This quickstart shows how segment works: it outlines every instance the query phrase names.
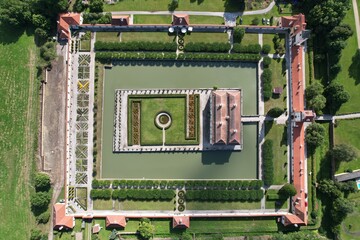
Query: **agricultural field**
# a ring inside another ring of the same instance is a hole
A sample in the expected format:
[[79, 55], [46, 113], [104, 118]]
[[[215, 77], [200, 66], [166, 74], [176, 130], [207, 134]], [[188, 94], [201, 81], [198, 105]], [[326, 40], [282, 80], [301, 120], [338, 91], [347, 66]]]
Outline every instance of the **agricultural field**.
[[2, 79], [0, 86], [0, 151], [0, 187], [2, 194], [0, 194], [0, 211], [2, 216], [0, 220], [0, 231], [2, 236], [7, 236], [12, 239], [30, 239], [30, 229], [35, 228], [35, 220], [30, 208], [30, 196], [33, 190], [29, 185], [32, 181], [32, 177], [36, 169], [35, 162], [35, 155], [37, 148], [38, 121], [39, 111], [39, 101], [38, 91], [40, 82], [35, 80], [36, 74], [36, 68], [35, 68], [37, 52], [36, 47], [34, 43], [33, 36], [19, 30], [10, 29], [5, 29], [1, 26], [0, 31], [0, 79]]

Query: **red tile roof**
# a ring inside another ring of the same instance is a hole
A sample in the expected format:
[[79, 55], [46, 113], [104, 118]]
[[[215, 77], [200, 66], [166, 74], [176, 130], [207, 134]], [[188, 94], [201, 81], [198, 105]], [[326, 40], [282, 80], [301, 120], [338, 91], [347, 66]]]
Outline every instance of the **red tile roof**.
[[61, 13], [63, 14], [59, 14], [58, 28], [59, 38], [64, 39], [69, 39], [70, 37], [70, 33], [69, 26], [72, 25], [79, 25], [81, 16], [79, 13]]
[[95, 234], [99, 232], [100, 232], [101, 228], [99, 224], [95, 224], [92, 228], [92, 233]]
[[229, 122], [229, 130], [228, 143], [231, 144], [240, 144], [241, 142], [240, 138], [241, 116], [241, 108], [240, 110], [241, 104], [241, 98], [240, 91], [229, 91], [227, 92], [228, 96], [228, 100]]
[[126, 225], [126, 221], [125, 216], [115, 215], [109, 215], [107, 216], [106, 217], [106, 227], [116, 227], [114, 228], [120, 227], [124, 228]]
[[174, 216], [173, 219], [173, 228], [189, 228], [190, 226], [190, 217], [186, 216]]
[[226, 91], [215, 91], [213, 92], [213, 96], [214, 124], [214, 141], [212, 141], [216, 144], [226, 144], [227, 142], [227, 133], [228, 129], [226, 117], [227, 117], [227, 96]]
[[173, 20], [172, 24], [174, 25], [178, 25], [182, 26], [189, 25], [190, 21], [189, 23], [189, 15], [185, 14], [174, 14], [173, 16]]
[[281, 17], [280, 26], [285, 27], [290, 27], [291, 29], [291, 34], [293, 34], [295, 35], [304, 30], [306, 26], [305, 17], [303, 14], [299, 14], [297, 15], [291, 16], [287, 16]]
[[53, 217], [54, 229], [68, 228], [72, 229], [75, 225], [75, 220], [73, 216], [66, 216], [66, 208], [65, 203], [55, 203], [53, 207]]
[[115, 15], [112, 16], [111, 25], [125, 26], [129, 25], [130, 21], [129, 20], [129, 16], [113, 16]]

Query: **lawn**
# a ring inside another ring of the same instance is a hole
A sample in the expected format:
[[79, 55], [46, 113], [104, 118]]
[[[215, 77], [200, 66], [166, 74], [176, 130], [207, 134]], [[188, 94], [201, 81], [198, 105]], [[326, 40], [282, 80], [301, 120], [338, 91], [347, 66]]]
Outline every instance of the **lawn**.
[[89, 52], [91, 47], [91, 40], [89, 39], [87, 40], [80, 40], [80, 51], [87, 52]]
[[223, 17], [205, 16], [192, 15], [190, 18], [190, 23], [193, 24], [224, 24], [224, 19]]
[[175, 36], [168, 35], [168, 33], [160, 32], [124, 32], [122, 33], [121, 34], [121, 40], [122, 42], [139, 41], [153, 41], [170, 42], [174, 42], [176, 38]]
[[335, 144], [347, 144], [353, 146], [356, 150], [358, 154], [358, 158], [357, 159], [350, 162], [341, 162], [338, 171], [337, 169], [337, 173], [340, 173], [345, 171], [349, 169], [353, 170], [358, 169], [360, 169], [360, 133], [359, 135], [360, 129], [360, 119], [355, 119], [357, 120], [343, 120], [337, 121], [337, 126], [335, 129]]
[[343, 21], [343, 23], [349, 24], [355, 33], [347, 40], [347, 45], [341, 54], [341, 57], [339, 62], [341, 66], [341, 71], [338, 75], [336, 79], [339, 82], [344, 85], [346, 91], [348, 91], [350, 95], [350, 99], [347, 103], [343, 104], [337, 113], [340, 114], [356, 112], [360, 112], [360, 104], [359, 106], [360, 98], [360, 93], [359, 95], [360, 89], [360, 70], [353, 64], [353, 56], [355, 55], [357, 48], [357, 40], [355, 32], [355, 23], [353, 10], [352, 5], [350, 9], [347, 13]]
[[[266, 198], [265, 207], [267, 209], [286, 209], [288, 208], [287, 204], [288, 206], [288, 201], [272, 200], [267, 200]], [[279, 204], [276, 203], [281, 203]]]
[[321, 146], [317, 147], [315, 154], [313, 155], [314, 161], [314, 168], [316, 175], [317, 182], [321, 179], [328, 178], [330, 178], [330, 174], [331, 164], [326, 157], [326, 155], [330, 147], [329, 132], [329, 123], [323, 123], [321, 124], [325, 129], [325, 134], [324, 138], [325, 140], [323, 144]]
[[195, 218], [191, 219], [191, 226], [188, 230], [188, 232], [193, 233], [224, 233], [228, 234], [235, 233], [251, 233], [272, 232], [276, 232], [278, 229], [275, 218], [222, 218], [221, 219], [217, 218]]
[[271, 49], [270, 53], [273, 54], [271, 53], [275, 53], [274, 44], [273, 42], [274, 34], [263, 34], [263, 45], [267, 44], [270, 45]]
[[246, 45], [252, 44], [256, 44], [259, 43], [259, 39], [258, 34], [245, 33], [245, 34], [241, 42], [241, 44]]
[[112, 42], [116, 42], [120, 41], [119, 34], [121, 33], [117, 32], [96, 32], [96, 41]]
[[272, 87], [281, 87], [283, 88], [283, 92], [280, 96], [274, 95], [267, 101], [265, 103], [265, 113], [267, 113], [271, 108], [278, 107], [283, 109], [286, 108], [286, 98], [287, 94], [286, 89], [286, 77], [285, 72], [286, 66], [285, 59], [272, 59], [271, 63], [269, 67], [272, 72]]
[[[131, 106], [131, 102], [141, 100], [141, 109], [140, 132], [141, 138], [140, 142], [142, 146], [151, 145], [163, 145], [163, 130], [159, 128], [155, 125], [155, 117], [161, 112], [167, 112], [171, 117], [171, 126], [165, 130], [165, 142], [167, 145], [180, 144], [196, 144], [199, 142], [195, 140], [186, 140], [186, 96], [172, 96], [167, 97], [158, 95], [160, 96], [148, 97], [129, 97], [129, 106]], [[132, 121], [128, 124], [128, 128], [131, 128]], [[129, 115], [130, 117], [132, 108], [129, 108]], [[130, 134], [128, 138], [131, 138]]]
[[[97, 200], [93, 200], [93, 209], [96, 210], [112, 210], [113, 208], [113, 200], [109, 199], [111, 200], [105, 200], [95, 199]], [[115, 205], [116, 207], [116, 204]]]
[[1, 236], [13, 239], [30, 239], [30, 230], [35, 228], [35, 219], [30, 209], [30, 195], [33, 191], [31, 185], [32, 179], [36, 168], [35, 163], [38, 137], [39, 103], [39, 93], [40, 81], [36, 81], [35, 77], [36, 73], [36, 49], [33, 36], [15, 29], [5, 29], [1, 26], [0, 31], [0, 78], [2, 81], [0, 85], [0, 163], [0, 187], [2, 194], [0, 194], [0, 210], [1, 214], [0, 225]]
[[283, 184], [287, 182], [287, 145], [287, 130], [286, 126], [282, 125], [277, 125], [273, 122], [266, 122], [265, 129], [265, 139], [271, 139], [273, 142], [273, 154], [274, 180], [273, 185], [279, 185]]
[[133, 23], [136, 24], [171, 24], [172, 20], [172, 16], [170, 15], [134, 15]]
[[175, 204], [174, 205], [174, 200], [168, 201], [136, 201], [127, 200], [119, 202], [119, 209], [122, 210], [166, 210], [170, 211], [174, 210]]
[[[179, 11], [218, 11], [225, 12], [223, 11], [232, 12], [240, 11], [242, 6], [239, 4], [238, 0], [214, 1], [188, 0], [186, 1], [178, 1], [178, 7], [174, 10]], [[124, 1], [119, 1], [115, 4], [111, 5], [105, 4], [104, 7], [104, 11], [108, 12], [109, 11], [168, 11], [170, 0], [148, 0], [144, 1], [140, 0], [122, 0]]]
[[358, 239], [358, 236], [360, 232], [360, 221], [359, 223], [360, 215], [360, 191], [356, 192], [358, 193], [351, 193], [348, 198], [354, 205], [354, 212], [348, 215], [342, 223], [341, 226], [341, 239], [347, 240]]
[[188, 42], [202, 42], [206, 43], [219, 42], [228, 42], [228, 37], [227, 33], [201, 33], [193, 32], [189, 34], [186, 34], [184, 38], [185, 42], [185, 44]]
[[261, 206], [260, 202], [214, 202], [194, 201], [187, 201], [186, 204], [186, 210], [236, 210], [255, 209], [259, 209], [262, 207]]

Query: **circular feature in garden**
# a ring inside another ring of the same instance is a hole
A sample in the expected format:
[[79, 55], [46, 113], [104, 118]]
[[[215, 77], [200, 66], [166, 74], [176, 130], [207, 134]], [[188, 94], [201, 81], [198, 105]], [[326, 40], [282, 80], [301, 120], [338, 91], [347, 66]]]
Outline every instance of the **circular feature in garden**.
[[171, 123], [171, 118], [170, 114], [169, 114], [166, 112], [161, 112], [156, 115], [155, 122], [156, 126], [162, 129], [166, 129], [170, 127]]

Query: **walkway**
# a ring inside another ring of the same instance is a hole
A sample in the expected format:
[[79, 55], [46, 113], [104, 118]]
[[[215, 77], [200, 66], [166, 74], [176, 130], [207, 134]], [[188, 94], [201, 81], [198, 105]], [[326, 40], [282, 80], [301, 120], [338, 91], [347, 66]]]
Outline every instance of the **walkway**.
[[317, 121], [330, 121], [334, 122], [336, 120], [352, 119], [356, 119], [360, 118], [360, 113], [353, 113], [349, 114], [339, 115], [332, 116], [334, 115], [329, 115], [327, 114], [319, 116], [314, 119]]
[[352, 0], [352, 2], [354, 13], [356, 29], [356, 33], [358, 46], [358, 49], [360, 49], [360, 24], [358, 8], [357, 4], [357, 0]]

